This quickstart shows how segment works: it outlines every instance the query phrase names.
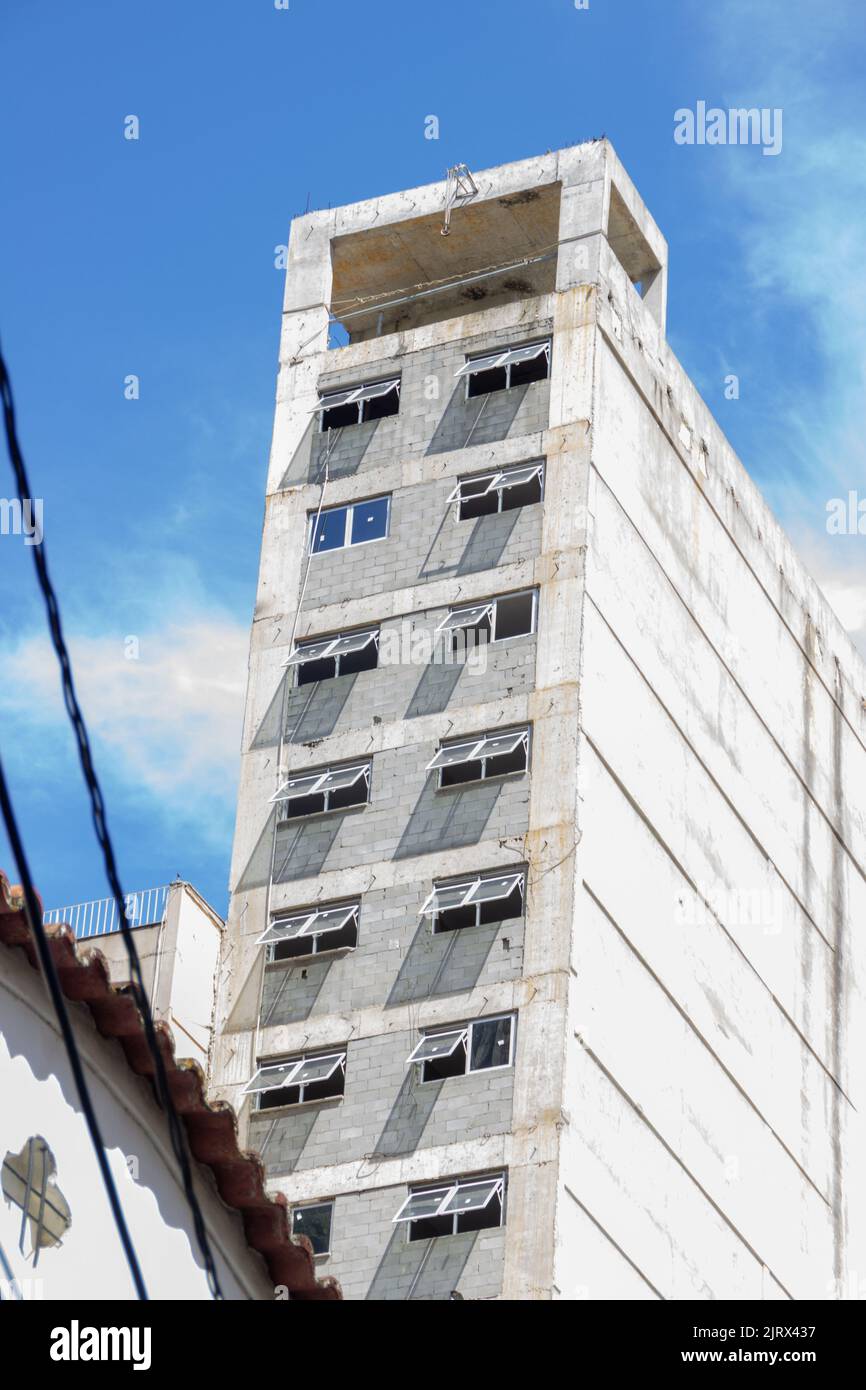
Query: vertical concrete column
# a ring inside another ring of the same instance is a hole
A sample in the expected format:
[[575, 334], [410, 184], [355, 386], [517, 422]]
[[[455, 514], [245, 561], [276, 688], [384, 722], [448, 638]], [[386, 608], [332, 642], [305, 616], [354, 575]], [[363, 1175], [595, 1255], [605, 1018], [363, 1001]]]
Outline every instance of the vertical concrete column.
[[[227, 929], [224, 934], [217, 1003], [212, 1085], [216, 1096], [229, 1084], [248, 1079], [253, 1072], [264, 953], [256, 943], [267, 922], [275, 810], [269, 802], [277, 787], [280, 770], [282, 701], [286, 661], [306, 563], [306, 514], [314, 487], [284, 485], [291, 460], [315, 426], [316, 387], [327, 351], [331, 273], [330, 241], [333, 213], [316, 213], [293, 222], [289, 246], [280, 347], [274, 431], [271, 445], [259, 577], [251, 640], [236, 822], [230, 881], [231, 902]], [[248, 1120], [246, 1109], [240, 1114], [243, 1133]]]
[[550, 1299], [554, 1281], [553, 1218], [557, 1194], [571, 944], [574, 917], [574, 869], [577, 834], [578, 741], [582, 614], [595, 331], [596, 278], [605, 212], [603, 148], [593, 147], [564, 167], [551, 367], [550, 416], [547, 438], [543, 537], [539, 562], [539, 622], [536, 688], [532, 697], [533, 742], [527, 859], [529, 864], [524, 962], [525, 980], [516, 1063], [503, 1298], [511, 1300]]

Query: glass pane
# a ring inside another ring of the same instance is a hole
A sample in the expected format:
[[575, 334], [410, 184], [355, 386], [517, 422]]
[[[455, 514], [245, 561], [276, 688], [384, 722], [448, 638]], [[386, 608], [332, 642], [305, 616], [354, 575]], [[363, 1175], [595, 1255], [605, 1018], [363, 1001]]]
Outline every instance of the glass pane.
[[364, 386], [357, 393], [358, 398], [364, 400], [374, 399], [388, 393], [398, 387], [399, 383], [399, 377], [381, 382]]
[[282, 919], [275, 920], [259, 940], [263, 942], [290, 940], [303, 934], [307, 926], [313, 922], [315, 913], [305, 913]]
[[304, 1061], [297, 1073], [293, 1078], [293, 1084], [300, 1085], [308, 1085], [313, 1082], [325, 1080], [333, 1074], [344, 1060], [345, 1054], [341, 1053], [324, 1057], [308, 1059]]
[[404, 1221], [434, 1216], [450, 1189], [446, 1186], [423, 1192], [413, 1193], [399, 1212], [395, 1220]]
[[357, 906], [351, 906], [325, 910], [312, 915], [307, 920], [307, 925], [297, 934], [301, 935], [320, 934], [341, 930], [357, 912]]
[[521, 733], [492, 736], [484, 740], [483, 746], [478, 751], [478, 756], [487, 758], [494, 757], [513, 752], [526, 738], [525, 731], [519, 732]]
[[319, 409], [334, 409], [358, 398], [358, 388], [352, 388], [335, 392], [324, 395], [320, 399]]
[[347, 508], [334, 508], [321, 513], [315, 526], [312, 547], [314, 554], [343, 547], [345, 543], [345, 536]]
[[488, 474], [479, 478], [463, 480], [460, 484], [459, 495], [461, 499], [466, 499], [473, 496], [477, 496], [488, 492], [492, 483], [494, 475]]
[[456, 374], [458, 377], [484, 370], [488, 370], [504, 363], [507, 356], [507, 352], [500, 352], [473, 359], [465, 363]]
[[425, 910], [429, 915], [441, 911], [461, 905], [474, 884], [463, 883], [436, 888], [433, 896]]
[[450, 745], [439, 750], [430, 767], [444, 767], [456, 765], [470, 760], [473, 752], [478, 747], [478, 740], [472, 742]]
[[341, 637], [336, 640], [330, 654], [336, 656], [358, 651], [364, 648], [373, 641], [376, 635], [375, 631], [356, 633]]
[[487, 878], [480, 881], [468, 895], [467, 902], [473, 902], [488, 901], [507, 897], [518, 883], [522, 882], [522, 875], [511, 875]]
[[320, 659], [332, 645], [334, 639], [328, 638], [319, 641], [313, 642], [297, 647], [288, 658], [287, 665], [294, 665]]
[[366, 772], [366, 766], [339, 769], [328, 773], [323, 777], [317, 790], [322, 792], [335, 790], [341, 788], [353, 786]]
[[479, 1209], [485, 1207], [498, 1190], [502, 1178], [498, 1178], [483, 1182], [461, 1185], [443, 1205], [443, 1214]]
[[503, 488], [522, 485], [539, 476], [541, 470], [539, 464], [527, 467], [515, 469], [498, 474], [493, 483], [494, 488]]
[[313, 1206], [298, 1208], [294, 1210], [292, 1224], [293, 1234], [306, 1236], [310, 1240], [315, 1254], [324, 1254], [329, 1253], [333, 1207], [330, 1202]]
[[510, 350], [507, 354], [507, 361], [512, 364], [532, 360], [536, 358], [547, 351], [548, 347], [548, 343], [544, 342]]
[[285, 1085], [288, 1078], [297, 1065], [298, 1059], [296, 1058], [283, 1064], [271, 1066], [260, 1070], [245, 1089], [246, 1093], [264, 1092]]
[[478, 1070], [509, 1065], [510, 1058], [511, 1018], [499, 1018], [499, 1019], [480, 1021], [472, 1025], [469, 1070]]
[[461, 628], [475, 626], [482, 622], [491, 612], [491, 604], [483, 604], [454, 611], [450, 613], [440, 626], [440, 631], [456, 630]]
[[411, 1060], [419, 1062], [449, 1056], [466, 1040], [466, 1029], [451, 1032], [424, 1037], [413, 1052]]
[[386, 537], [388, 532], [388, 511], [389, 499], [386, 497], [356, 504], [352, 510], [351, 545]]
[[298, 797], [309, 793], [314, 784], [319, 780], [320, 773], [290, 778], [280, 789], [277, 799], [282, 800]]

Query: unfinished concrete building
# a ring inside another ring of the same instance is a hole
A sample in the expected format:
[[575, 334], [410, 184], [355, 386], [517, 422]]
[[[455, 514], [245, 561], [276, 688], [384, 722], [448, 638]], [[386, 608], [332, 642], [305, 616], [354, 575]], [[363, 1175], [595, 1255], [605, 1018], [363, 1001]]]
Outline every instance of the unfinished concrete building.
[[607, 141], [602, 141], [297, 219], [292, 226], [259, 585], [252, 635], [230, 915], [223, 948], [214, 1066], [216, 1089], [242, 1110], [243, 1142], [263, 1154], [271, 1186], [293, 1204], [293, 1223], [350, 1299], [786, 1299], [842, 1297], [866, 1274], [863, 1229], [864, 1006], [866, 670], [665, 340], [667, 244]]

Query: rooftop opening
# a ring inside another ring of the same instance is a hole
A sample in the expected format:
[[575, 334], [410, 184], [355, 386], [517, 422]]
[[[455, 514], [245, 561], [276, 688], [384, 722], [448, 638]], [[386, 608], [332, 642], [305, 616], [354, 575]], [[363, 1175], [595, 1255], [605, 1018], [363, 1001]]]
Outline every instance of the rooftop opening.
[[459, 206], [452, 218], [448, 237], [442, 237], [442, 212], [336, 238], [332, 242], [333, 283], [331, 313], [353, 342], [433, 323], [474, 311], [553, 292], [555, 283], [561, 185], [551, 184], [479, 202], [471, 201]]
[[612, 185], [611, 192], [607, 239], [610, 246], [640, 297], [646, 298], [649, 290], [661, 270], [661, 265], [628, 208], [616, 186]]

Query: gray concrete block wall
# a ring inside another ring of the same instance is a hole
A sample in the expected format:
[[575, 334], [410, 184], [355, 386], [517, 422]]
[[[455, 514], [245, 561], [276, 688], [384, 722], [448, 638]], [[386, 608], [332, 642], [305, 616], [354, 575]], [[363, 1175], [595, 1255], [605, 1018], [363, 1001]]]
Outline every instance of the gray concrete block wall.
[[[360, 594], [367, 597], [450, 577], [457, 578], [532, 557], [538, 553], [541, 529], [541, 508], [538, 504], [472, 520], [458, 521], [456, 506], [447, 501], [458, 479], [451, 476], [392, 491], [389, 535], [382, 539], [314, 555], [310, 561], [302, 609], [305, 615], [320, 607]], [[525, 461], [537, 457], [535, 446], [541, 426], [537, 425], [527, 444]], [[337, 490], [330, 494], [335, 503], [340, 500]]]
[[273, 882], [284, 883], [339, 869], [394, 858], [402, 859], [474, 844], [484, 839], [508, 838], [527, 833], [530, 772], [438, 790], [436, 773], [425, 771], [438, 746], [428, 741], [384, 750], [373, 757], [369, 805], [283, 822], [276, 828]]
[[470, 660], [412, 662], [413, 651], [423, 650], [421, 643], [425, 634], [430, 637], [449, 610], [443, 607], [413, 614], [410, 618], [381, 623], [381, 656], [387, 660], [390, 648], [389, 633], [394, 633], [394, 650], [399, 652], [400, 664], [384, 664], [375, 669], [290, 689], [286, 703], [285, 738], [289, 744], [303, 744], [352, 729], [369, 727], [374, 718], [379, 721], [409, 720], [455, 708], [505, 699], [532, 690], [535, 677], [536, 636], [532, 634], [490, 644], [474, 652]]
[[[421, 1068], [405, 1062], [421, 1036], [417, 1030], [402, 1030], [348, 1041], [344, 1098], [251, 1113], [249, 1141], [265, 1158], [272, 1176], [359, 1160], [395, 1158], [414, 1153], [419, 1147], [434, 1147], [507, 1133], [510, 1129], [514, 1067], [480, 1071], [438, 1081], [421, 1082]], [[464, 1022], [457, 1001], [454, 1023]]]
[[489, 443], [513, 435], [529, 434], [547, 427], [550, 384], [544, 381], [467, 400], [465, 379], [454, 377], [467, 357], [550, 335], [551, 320], [531, 318], [518, 328], [490, 329], [467, 338], [412, 352], [413, 335], [404, 335], [409, 349], [369, 363], [359, 375], [358, 369], [328, 373], [319, 379], [318, 389], [322, 392], [401, 375], [399, 414], [329, 432], [320, 430], [318, 413], [312, 416], [303, 439], [281, 481], [282, 488], [322, 480], [326, 455], [330, 480], [353, 476], [399, 458], [440, 453], [465, 447], [470, 437], [473, 444]]
[[331, 1255], [317, 1260], [317, 1274], [337, 1277], [347, 1300], [406, 1301], [447, 1300], [454, 1289], [466, 1299], [493, 1299], [500, 1293], [506, 1232], [504, 1227], [437, 1238], [431, 1243], [427, 1241], [410, 1242], [405, 1225], [395, 1225], [392, 1220], [408, 1193], [407, 1187], [391, 1186], [338, 1196], [334, 1206]]
[[[262, 1028], [293, 1024], [305, 1019], [380, 1006], [385, 1007], [463, 992], [519, 978], [522, 971], [523, 917], [434, 935], [430, 918], [418, 914], [434, 883], [429, 875], [411, 883], [362, 894], [357, 947], [346, 953], [331, 953], [296, 961], [276, 961], [266, 966], [259, 1023]], [[479, 872], [491, 866], [479, 855]]]

